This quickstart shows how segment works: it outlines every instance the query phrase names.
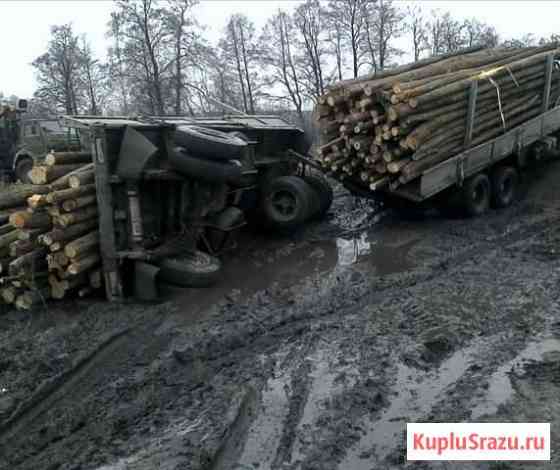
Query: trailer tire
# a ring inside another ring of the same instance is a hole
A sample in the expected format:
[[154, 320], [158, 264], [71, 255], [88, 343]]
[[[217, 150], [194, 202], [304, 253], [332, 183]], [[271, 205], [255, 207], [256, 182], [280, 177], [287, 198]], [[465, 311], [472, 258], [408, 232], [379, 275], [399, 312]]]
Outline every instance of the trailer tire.
[[504, 208], [509, 206], [515, 199], [517, 191], [519, 179], [518, 171], [513, 166], [500, 166], [493, 171], [491, 180], [492, 186], [492, 198], [491, 203], [494, 208]]
[[281, 176], [271, 181], [269, 185], [263, 189], [261, 201], [261, 211], [265, 221], [265, 225], [269, 228], [274, 228], [284, 230], [290, 230], [299, 226], [313, 215], [313, 212], [317, 210], [319, 205], [318, 198], [314, 193], [313, 189], [302, 179], [296, 176]]
[[480, 173], [468, 179], [463, 186], [462, 195], [462, 199], [463, 205], [466, 215], [472, 217], [481, 215], [486, 212], [490, 205], [491, 189], [490, 181], [487, 175], [483, 173]]
[[316, 218], [321, 219], [328, 213], [333, 201], [333, 190], [326, 178], [320, 175], [315, 174], [304, 176], [303, 179], [314, 191], [317, 195], [319, 199], [319, 208], [315, 215]]
[[246, 140], [234, 135], [212, 129], [199, 126], [179, 126], [176, 128], [174, 140], [177, 145], [185, 148], [194, 155], [212, 160], [230, 160], [239, 157], [243, 149], [248, 145]]
[[219, 259], [206, 253], [199, 251], [178, 255], [173, 257], [165, 258], [159, 262], [160, 271], [158, 276], [162, 281], [184, 287], [208, 287], [213, 285], [219, 280], [221, 272], [221, 263]]

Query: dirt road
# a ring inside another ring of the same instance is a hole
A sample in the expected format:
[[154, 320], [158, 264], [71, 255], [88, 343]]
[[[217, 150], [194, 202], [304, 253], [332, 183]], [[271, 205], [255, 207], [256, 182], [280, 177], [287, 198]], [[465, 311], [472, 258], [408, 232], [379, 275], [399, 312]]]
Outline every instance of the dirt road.
[[403, 468], [527, 469], [523, 464], [407, 464], [404, 455], [404, 433], [406, 421], [543, 421], [552, 423], [552, 464], [534, 464], [530, 468], [560, 468], [558, 449], [560, 422], [560, 321], [559, 293], [560, 255], [560, 164], [553, 164], [530, 176], [526, 193], [513, 207], [473, 220], [451, 220], [433, 214], [420, 221], [404, 221], [388, 211], [339, 191], [329, 220], [311, 226], [291, 238], [246, 240], [228, 259], [225, 277], [219, 289], [177, 292], [174, 300], [160, 305], [109, 305], [103, 302], [69, 302], [28, 314], [6, 312], [0, 316], [0, 468], [13, 470], [128, 469], [286, 469], [349, 470]]

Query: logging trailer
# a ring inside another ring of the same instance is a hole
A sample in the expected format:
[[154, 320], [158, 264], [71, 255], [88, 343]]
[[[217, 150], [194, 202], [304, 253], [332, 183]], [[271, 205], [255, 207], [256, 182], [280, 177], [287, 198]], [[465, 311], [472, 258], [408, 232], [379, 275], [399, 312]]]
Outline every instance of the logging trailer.
[[203, 287], [211, 285], [219, 279], [221, 263], [217, 256], [236, 232], [251, 220], [256, 220], [272, 230], [294, 229], [311, 218], [325, 215], [332, 201], [332, 194], [327, 182], [319, 174], [311, 175], [307, 166], [308, 160], [301, 156], [308, 150], [302, 130], [275, 116], [226, 116], [210, 119], [195, 119], [180, 117], [109, 118], [94, 116], [63, 116], [62, 125], [79, 130], [82, 145], [91, 149], [94, 168], [100, 237], [100, 249], [107, 299], [118, 300], [133, 297], [144, 300], [157, 300], [158, 284], [162, 282], [188, 287]]
[[376, 191], [367, 191], [358, 184], [347, 180], [343, 181], [344, 186], [354, 194], [376, 200], [399, 209], [414, 209], [434, 207], [454, 212], [458, 207], [463, 214], [470, 216], [482, 215], [489, 207], [502, 208], [511, 204], [515, 198], [521, 170], [546, 158], [554, 158], [560, 156], [560, 102], [551, 102], [551, 89], [552, 75], [555, 65], [552, 53], [545, 59], [544, 87], [539, 115], [475, 147], [471, 147], [476, 120], [476, 107], [478, 91], [478, 81], [473, 81], [468, 92], [468, 102], [463, 151], [422, 172], [420, 176], [406, 184], [393, 189], [389, 187]]

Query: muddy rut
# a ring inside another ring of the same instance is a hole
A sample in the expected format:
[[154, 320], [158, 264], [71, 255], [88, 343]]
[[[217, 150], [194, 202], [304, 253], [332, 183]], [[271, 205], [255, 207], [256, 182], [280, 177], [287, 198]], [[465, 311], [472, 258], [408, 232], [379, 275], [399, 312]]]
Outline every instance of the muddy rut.
[[[527, 178], [525, 194], [513, 207], [472, 220], [450, 220], [430, 212], [423, 220], [408, 221], [370, 202], [355, 199], [339, 188], [330, 218], [290, 237], [274, 238], [245, 234], [237, 250], [226, 254], [226, 272], [219, 288], [203, 291], [173, 291], [169, 301], [159, 305], [109, 305], [105, 303], [66, 303], [27, 315], [7, 310], [0, 317], [0, 469], [96, 469], [100, 470], [153, 469], [225, 470], [276, 469], [358, 470], [401, 468], [457, 468], [444, 463], [412, 465], [405, 461], [405, 426], [407, 421], [544, 421], [552, 423], [552, 468], [560, 468], [556, 448], [560, 411], [560, 312], [558, 291], [560, 263], [560, 166], [554, 163]], [[524, 465], [467, 463], [463, 469], [516, 469]]]

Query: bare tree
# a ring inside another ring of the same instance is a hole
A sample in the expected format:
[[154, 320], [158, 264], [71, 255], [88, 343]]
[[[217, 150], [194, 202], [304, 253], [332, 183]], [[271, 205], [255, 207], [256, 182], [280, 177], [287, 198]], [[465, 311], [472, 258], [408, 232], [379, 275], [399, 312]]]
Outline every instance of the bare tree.
[[326, 10], [325, 15], [326, 21], [325, 23], [327, 31], [327, 42], [329, 45], [327, 52], [334, 56], [336, 65], [335, 72], [332, 74], [339, 80], [343, 80], [344, 56], [345, 49], [344, 44], [344, 34], [342, 26], [338, 20], [337, 17], [336, 11], [330, 10]]
[[467, 41], [464, 33], [466, 27], [465, 23], [453, 18], [449, 12], [442, 13], [438, 11], [432, 11], [432, 17], [429, 26], [429, 41], [432, 54], [438, 54], [457, 51], [466, 45]]
[[273, 96], [275, 101], [288, 102], [293, 105], [301, 121], [303, 121], [303, 107], [304, 99], [301, 84], [301, 79], [296, 64], [297, 59], [294, 54], [295, 44], [295, 27], [293, 22], [286, 12], [280, 10], [273, 17], [269, 19], [263, 30], [260, 40], [264, 64], [270, 72], [267, 82], [268, 86], [273, 89], [279, 84], [285, 93], [280, 96]]
[[379, 0], [375, 3], [365, 3], [363, 6], [363, 15], [365, 23], [364, 34], [365, 42], [370, 60], [369, 64], [374, 73], [384, 70], [389, 61], [393, 58], [402, 54], [402, 52], [394, 46], [394, 39], [398, 38], [402, 33], [404, 28], [402, 26], [404, 15], [394, 4], [392, 0]]
[[255, 31], [253, 23], [244, 15], [240, 14], [234, 14], [229, 18], [225, 32], [225, 35], [220, 42], [220, 47], [222, 50], [222, 56], [225, 60], [227, 64], [233, 66], [237, 72], [237, 82], [240, 88], [244, 112], [254, 114], [256, 106], [257, 79], [257, 75], [254, 70], [256, 50], [255, 39]]
[[126, 67], [126, 63], [123, 51], [122, 16], [116, 12], [112, 12], [110, 20], [108, 24], [109, 30], [107, 34], [113, 41], [108, 50], [108, 61], [109, 73], [112, 79], [111, 83], [114, 95], [119, 95], [120, 99], [119, 107], [122, 114], [129, 115], [129, 93], [127, 84]]
[[487, 47], [496, 47], [499, 41], [498, 35], [494, 27], [478, 20], [475, 18], [471, 18], [464, 21], [465, 44], [468, 48], [477, 45]]
[[325, 81], [323, 69], [325, 52], [324, 47], [323, 31], [325, 27], [324, 11], [319, 0], [308, 0], [297, 8], [294, 14], [295, 22], [301, 38], [300, 44], [301, 54], [301, 61], [304, 76], [308, 85], [308, 91], [313, 98], [316, 98], [324, 93], [325, 87]]
[[138, 89], [137, 96], [147, 92], [149, 109], [153, 113], [164, 114], [166, 105], [164, 91], [166, 79], [170, 68], [173, 63], [169, 45], [171, 40], [165, 22], [166, 13], [164, 9], [158, 6], [156, 0], [117, 0], [117, 11], [122, 21], [123, 52], [126, 56], [126, 60], [129, 76], [135, 75], [138, 81], [138, 75], [142, 74], [144, 79], [142, 84], [135, 84]]
[[101, 64], [98, 60], [94, 58], [89, 44], [85, 36], [82, 36], [82, 46], [80, 52], [80, 73], [77, 80], [80, 84], [84, 94], [87, 105], [88, 113], [95, 115], [100, 114], [105, 100], [108, 95], [107, 79], [108, 75], [108, 68], [105, 64]]
[[428, 37], [428, 25], [422, 9], [418, 4], [413, 6], [409, 6], [407, 12], [408, 21], [406, 23], [406, 28], [410, 35], [413, 47], [414, 61], [418, 61], [422, 53], [429, 48]]
[[51, 38], [48, 44], [47, 52], [35, 59], [32, 64], [36, 71], [39, 86], [35, 93], [36, 97], [54, 109], [62, 109], [69, 114], [77, 114], [79, 107], [79, 93], [76, 82], [80, 67], [80, 49], [77, 36], [75, 35], [71, 24], [52, 26], [51, 31]]
[[373, 3], [374, 0], [331, 0], [328, 5], [329, 13], [333, 21], [339, 21], [342, 43], [351, 52], [353, 78], [358, 77], [361, 60], [363, 53], [362, 47], [363, 35], [365, 27], [365, 19], [363, 13], [367, 5]]

